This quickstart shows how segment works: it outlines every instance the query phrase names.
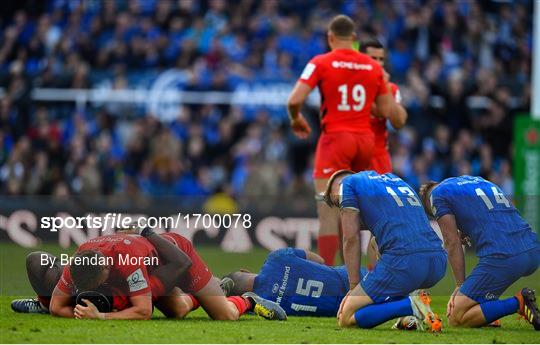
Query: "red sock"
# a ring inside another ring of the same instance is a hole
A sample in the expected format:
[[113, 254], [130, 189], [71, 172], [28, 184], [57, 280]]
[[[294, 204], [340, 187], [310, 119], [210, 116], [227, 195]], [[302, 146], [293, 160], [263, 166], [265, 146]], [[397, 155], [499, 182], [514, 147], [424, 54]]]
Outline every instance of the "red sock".
[[324, 260], [326, 265], [333, 266], [334, 264], [335, 257], [339, 247], [339, 239], [338, 235], [319, 235], [318, 238], [318, 250], [319, 254]]
[[192, 301], [193, 305], [191, 309], [191, 311], [196, 310], [200, 305], [200, 303], [198, 301], [193, 295], [189, 294], [187, 295]]
[[231, 302], [235, 305], [238, 310], [240, 315], [243, 315], [246, 311], [250, 310], [252, 306], [251, 301], [245, 298], [238, 296], [230, 296], [232, 297], [227, 297], [227, 300]]
[[48, 296], [39, 296], [38, 294], [37, 298], [40, 303], [46, 308], [49, 309], [50, 302], [51, 298]]

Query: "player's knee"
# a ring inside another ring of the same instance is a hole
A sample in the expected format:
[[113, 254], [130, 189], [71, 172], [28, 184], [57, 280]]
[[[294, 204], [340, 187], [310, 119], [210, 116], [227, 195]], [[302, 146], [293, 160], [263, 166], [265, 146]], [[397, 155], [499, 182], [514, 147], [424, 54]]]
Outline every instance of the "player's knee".
[[463, 318], [465, 314], [468, 310], [458, 303], [456, 303], [451, 313], [448, 318], [448, 322], [450, 326], [455, 327], [461, 326], [465, 326], [463, 319]]
[[339, 317], [338, 318], [338, 325], [341, 327], [352, 327], [356, 325], [356, 321], [354, 317], [354, 314], [344, 314], [344, 313]]
[[461, 318], [458, 318], [455, 314], [451, 314], [448, 318], [448, 322], [449, 326], [454, 327], [462, 326], [461, 325]]
[[355, 311], [357, 311], [352, 308], [351, 304], [346, 301], [342, 308], [340, 316], [338, 318], [338, 325], [341, 327], [350, 327], [356, 325], [356, 322], [354, 316]]
[[220, 311], [218, 314], [213, 316], [214, 321], [215, 320], [226, 321], [234, 321], [238, 320], [240, 315], [238, 311], [234, 305], [230, 306], [230, 307]]
[[26, 258], [26, 265], [27, 271], [35, 273], [39, 272], [42, 268], [47, 266], [41, 264], [42, 256], [44, 255], [49, 256], [49, 254], [45, 252], [41, 251], [36, 251], [28, 254]]
[[172, 311], [171, 317], [177, 319], [182, 319], [191, 311], [191, 307], [186, 301], [182, 299], [179, 303], [177, 303], [171, 311]]

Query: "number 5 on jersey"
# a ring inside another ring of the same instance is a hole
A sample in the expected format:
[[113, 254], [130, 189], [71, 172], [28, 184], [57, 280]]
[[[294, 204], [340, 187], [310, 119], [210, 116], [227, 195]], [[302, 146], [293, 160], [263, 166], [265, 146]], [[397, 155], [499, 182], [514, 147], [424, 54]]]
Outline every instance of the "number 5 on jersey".
[[303, 296], [310, 296], [315, 298], [319, 298], [321, 296], [323, 289], [324, 285], [323, 282], [315, 280], [307, 280], [305, 286], [303, 286], [304, 284], [304, 280], [303, 278], [299, 278], [296, 290], [296, 293]]

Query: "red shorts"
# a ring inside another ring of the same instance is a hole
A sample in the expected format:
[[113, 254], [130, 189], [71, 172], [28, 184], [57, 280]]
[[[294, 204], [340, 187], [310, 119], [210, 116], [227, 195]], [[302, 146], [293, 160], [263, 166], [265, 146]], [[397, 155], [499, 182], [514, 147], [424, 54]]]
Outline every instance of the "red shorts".
[[192, 262], [192, 265], [188, 271], [182, 275], [181, 280], [178, 285], [183, 292], [194, 294], [200, 290], [209, 282], [213, 275], [205, 263], [198, 254], [193, 246], [192, 242], [180, 235], [175, 233], [165, 233], [161, 235], [172, 242], [189, 257]]
[[328, 178], [335, 172], [339, 170], [346, 169], [356, 172], [367, 170], [370, 166], [374, 144], [374, 135], [370, 132], [357, 133], [351, 132], [333, 132], [331, 133], [323, 132], [318, 141], [315, 157], [313, 178]]
[[390, 155], [387, 150], [380, 150], [382, 151], [378, 151], [374, 152], [371, 162], [370, 169], [375, 171], [379, 174], [383, 174], [392, 172], [392, 166], [391, 159]]

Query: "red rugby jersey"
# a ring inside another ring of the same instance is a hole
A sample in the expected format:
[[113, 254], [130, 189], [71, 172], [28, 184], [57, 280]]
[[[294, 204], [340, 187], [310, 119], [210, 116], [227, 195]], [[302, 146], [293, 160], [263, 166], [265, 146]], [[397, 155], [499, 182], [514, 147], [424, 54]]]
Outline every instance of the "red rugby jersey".
[[[117, 289], [123, 296], [135, 296], [145, 294], [151, 292], [151, 286], [147, 268], [143, 263], [132, 264], [124, 260], [127, 258], [134, 258], [157, 257], [157, 253], [154, 247], [146, 240], [141, 236], [135, 235], [115, 234], [117, 235], [103, 236], [92, 239], [84, 243], [78, 248], [77, 252], [88, 250], [92, 250], [101, 253], [104, 257], [111, 258], [110, 273], [108, 278], [106, 284]], [[67, 294], [71, 294], [75, 293], [75, 287], [70, 273], [69, 266], [66, 266], [56, 288]]]
[[322, 129], [328, 132], [366, 132], [370, 131], [370, 117], [372, 104], [377, 96], [388, 93], [383, 76], [383, 71], [381, 66], [367, 55], [351, 49], [337, 49], [330, 52], [315, 56], [306, 66], [299, 80], [313, 88], [318, 86], [321, 96], [321, 105], [320, 112]]
[[[381, 118], [371, 115], [371, 126], [375, 136], [375, 140], [374, 155], [375, 155], [379, 152], [383, 152], [387, 150], [387, 146], [388, 144], [387, 139], [388, 135], [386, 121], [387, 123], [387, 118]], [[401, 102], [401, 96], [399, 88], [396, 84], [390, 82], [389, 84], [391, 88], [392, 94], [396, 102], [399, 103]]]

